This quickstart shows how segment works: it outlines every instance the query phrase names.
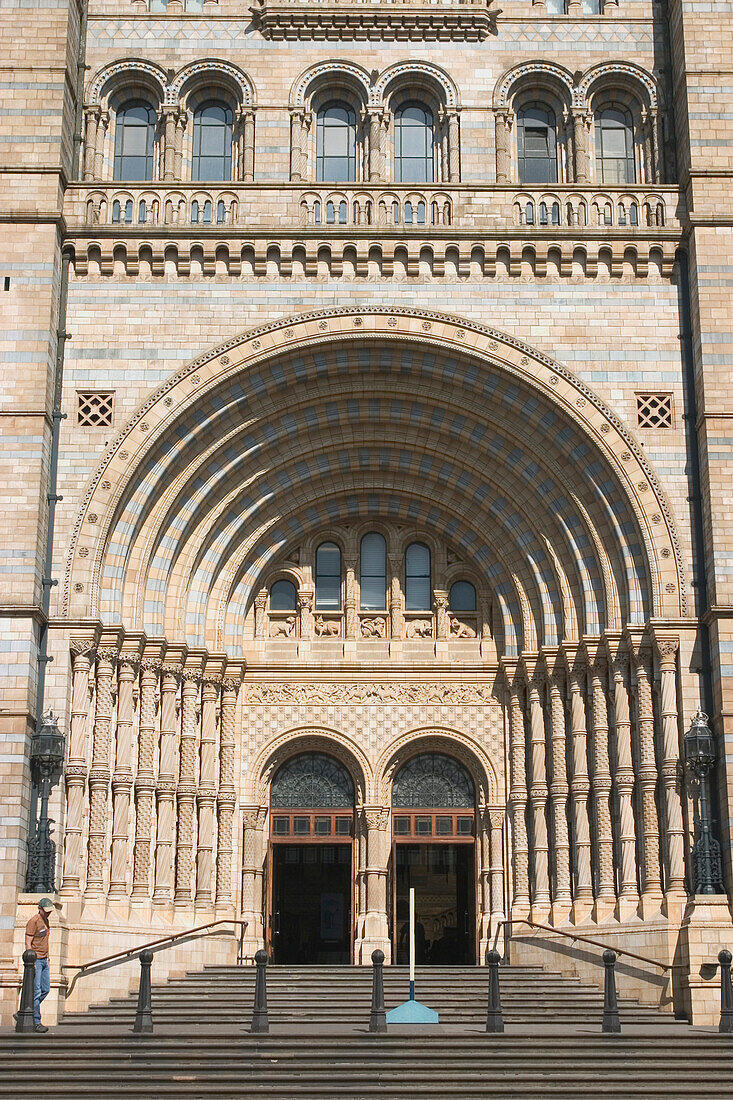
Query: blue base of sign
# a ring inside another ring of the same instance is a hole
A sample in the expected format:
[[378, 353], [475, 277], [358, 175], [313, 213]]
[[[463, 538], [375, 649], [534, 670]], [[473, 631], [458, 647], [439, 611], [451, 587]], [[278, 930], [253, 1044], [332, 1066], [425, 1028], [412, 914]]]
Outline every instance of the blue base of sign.
[[412, 998], [386, 1013], [386, 1024], [438, 1024], [439, 1020], [438, 1013]]

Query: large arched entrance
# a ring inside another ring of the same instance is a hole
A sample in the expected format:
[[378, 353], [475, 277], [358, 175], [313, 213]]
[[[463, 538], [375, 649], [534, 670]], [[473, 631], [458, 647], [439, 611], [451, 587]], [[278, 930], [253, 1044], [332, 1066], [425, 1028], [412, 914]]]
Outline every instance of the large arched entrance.
[[392, 789], [392, 915], [393, 958], [400, 964], [408, 961], [407, 918], [410, 887], [415, 888], [416, 908], [416, 946], [418, 963], [470, 965], [476, 962], [476, 793], [471, 775], [456, 759], [442, 753], [422, 753], [407, 761], [396, 774]]
[[354, 783], [346, 768], [332, 756], [319, 752], [306, 752], [290, 758], [277, 771], [272, 780], [270, 800], [270, 875], [269, 934], [273, 962], [286, 964], [349, 963], [353, 956], [354, 808]]

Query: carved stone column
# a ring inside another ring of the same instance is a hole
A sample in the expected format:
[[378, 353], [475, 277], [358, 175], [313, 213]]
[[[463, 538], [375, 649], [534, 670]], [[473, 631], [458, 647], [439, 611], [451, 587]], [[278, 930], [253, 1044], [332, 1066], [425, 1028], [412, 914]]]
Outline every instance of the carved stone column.
[[242, 677], [242, 666], [236, 663], [227, 667], [227, 675], [222, 684], [220, 730], [219, 787], [217, 800], [218, 822], [216, 874], [216, 906], [231, 906], [233, 901], [232, 881], [233, 825], [236, 800], [235, 772], [236, 724], [236, 705]]
[[621, 858], [619, 899], [621, 916], [627, 915], [637, 907], [639, 898], [636, 868], [636, 833], [633, 806], [634, 775], [631, 740], [631, 727], [627, 675], [628, 659], [627, 653], [618, 653], [613, 663], [615, 724], [617, 757], [615, 783], [619, 815]]
[[196, 799], [198, 818], [196, 857], [196, 882], [195, 905], [201, 908], [211, 908], [213, 901], [212, 887], [214, 866], [213, 859], [215, 824], [217, 767], [217, 705], [219, 697], [219, 686], [226, 658], [208, 660], [202, 686], [200, 755], [199, 760], [199, 781]]
[[96, 143], [94, 163], [94, 171], [93, 178], [96, 180], [103, 180], [107, 174], [105, 170], [104, 160], [106, 135], [109, 127], [110, 117], [108, 110], [100, 110], [97, 122]]
[[447, 640], [449, 637], [449, 629], [450, 625], [448, 612], [449, 604], [449, 596], [447, 591], [435, 590], [434, 595], [436, 614], [436, 636], [438, 640]]
[[401, 559], [391, 554], [388, 558], [390, 573], [390, 631], [392, 640], [402, 638], [404, 630], [403, 616], [402, 595], [400, 580]]
[[178, 741], [178, 719], [177, 708], [180, 679], [185, 650], [178, 655], [169, 654], [162, 668], [160, 738], [158, 776], [156, 785], [157, 799], [157, 824], [155, 858], [154, 904], [165, 904], [170, 900], [173, 881], [175, 830], [175, 802], [176, 798], [179, 750]]
[[179, 112], [178, 107], [166, 106], [161, 109], [161, 119], [164, 136], [163, 157], [163, 179], [167, 181], [174, 180], [176, 176], [175, 168], [176, 132]]
[[255, 111], [251, 108], [241, 108], [241, 128], [242, 138], [241, 155], [239, 165], [239, 177], [242, 181], [249, 182], [254, 180], [255, 131]]
[[307, 173], [307, 143], [310, 124], [310, 113], [300, 110], [292, 110], [291, 115], [291, 181], [302, 181], [306, 179]]
[[527, 789], [526, 782], [526, 759], [524, 717], [519, 695], [520, 685], [517, 678], [513, 677], [510, 682], [509, 720], [510, 724], [510, 781], [509, 804], [512, 832], [513, 864], [512, 868], [513, 876], [512, 905], [514, 915], [518, 910], [520, 914], [529, 913], [529, 858], [526, 822]]
[[162, 653], [162, 646], [153, 657], [146, 646], [140, 673], [140, 711], [137, 774], [135, 780], [135, 799], [136, 803], [132, 893], [133, 899], [147, 897], [149, 892], [151, 843], [153, 820], [153, 803], [155, 783], [156, 718], [158, 710], [158, 687]]
[[358, 622], [357, 615], [356, 584], [356, 561], [353, 557], [344, 560], [345, 574], [345, 597], [344, 601], [345, 623], [345, 638], [350, 639], [356, 639]]
[[110, 776], [110, 742], [113, 705], [113, 677], [118, 653], [117, 647], [103, 646], [97, 651], [96, 672], [96, 698], [91, 769], [89, 775], [89, 834], [86, 897], [101, 896], [103, 889], [105, 854], [107, 850], [107, 816]]
[[85, 181], [92, 181], [95, 177], [98, 129], [101, 115], [101, 106], [97, 104], [86, 108], [84, 114], [85, 126], [84, 149], [84, 160], [83, 177]]
[[256, 951], [264, 945], [263, 876], [263, 867], [266, 839], [264, 835], [264, 826], [268, 812], [265, 807], [252, 806], [244, 809], [243, 819], [242, 880], [242, 919], [248, 922], [245, 932], [246, 955], [253, 958]]
[[660, 663], [663, 748], [662, 771], [662, 786], [664, 794], [666, 824], [666, 893], [685, 897], [682, 807], [678, 790], [679, 746], [680, 742], [678, 721], [676, 660], [679, 647], [679, 639], [675, 637], [655, 639]]
[[491, 821], [489, 809], [481, 806], [476, 816], [477, 830], [476, 842], [478, 861], [478, 878], [477, 905], [479, 917], [478, 925], [479, 929], [479, 958], [484, 958], [491, 938]]
[[366, 122], [368, 126], [369, 140], [368, 179], [371, 183], [381, 182], [385, 177], [382, 142], [383, 126], [383, 112], [378, 109], [372, 109], [366, 113]]
[[254, 603], [255, 612], [254, 629], [254, 634], [256, 639], [265, 639], [267, 636], [267, 613], [266, 611], [268, 595], [267, 590], [262, 590], [256, 595]]
[[597, 900], [605, 899], [615, 904], [615, 885], [612, 828], [610, 806], [611, 782], [609, 752], [609, 728], [606, 696], [602, 677], [605, 672], [605, 663], [599, 654], [590, 669], [590, 688], [592, 705], [593, 759], [592, 792], [598, 860], [598, 877]]
[[178, 827], [177, 831], [175, 881], [175, 905], [189, 905], [191, 900], [194, 842], [194, 824], [196, 797], [196, 757], [201, 670], [197, 667], [184, 668], [182, 675], [180, 757], [177, 796]]
[[553, 911], [559, 916], [567, 916], [571, 904], [570, 853], [567, 807], [569, 788], [567, 780], [566, 747], [566, 717], [565, 706], [558, 675], [554, 674], [549, 683], [551, 727], [552, 771], [550, 786], [550, 796], [552, 807], [553, 852], [554, 856]]
[[188, 121], [188, 116], [186, 111], [179, 111], [177, 118], [175, 132], [174, 171], [176, 180], [181, 180], [183, 177], [183, 151], [184, 137]]
[[127, 891], [127, 874], [130, 812], [133, 781], [134, 691], [139, 665], [139, 643], [132, 643], [126, 638], [118, 662], [118, 695], [115, 764], [112, 780], [112, 794], [113, 816], [109, 890], [109, 896], [124, 896]]
[[587, 761], [587, 738], [586, 711], [583, 693], [583, 685], [585, 678], [585, 666], [579, 663], [573, 663], [569, 671], [570, 700], [571, 704], [571, 728], [573, 744], [573, 764], [570, 788], [574, 827], [575, 863], [575, 876], [574, 907], [582, 914], [585, 902], [590, 903], [593, 897], [591, 871], [591, 851], [588, 806], [589, 783]]
[[313, 606], [314, 598], [312, 592], [300, 591], [298, 598], [298, 605], [300, 616], [300, 639], [309, 640], [313, 638]]
[[593, 120], [593, 115], [586, 112], [579, 111], [573, 115], [573, 128], [575, 163], [575, 182], [579, 184], [588, 184], [590, 180], [590, 130]]
[[459, 116], [457, 110], [452, 110], [447, 114], [448, 138], [448, 182], [452, 183], [456, 183], [460, 182], [460, 143]]
[[648, 646], [640, 646], [635, 653], [637, 728], [639, 743], [639, 759], [638, 782], [641, 794], [643, 863], [642, 870], [642, 902], [652, 909], [656, 907], [662, 896], [659, 860], [659, 826], [655, 794], [657, 782], [657, 771], [654, 742], [655, 738], [653, 706], [649, 662], [651, 654]]
[[492, 810], [489, 814], [490, 836], [490, 923], [492, 936], [497, 934], [501, 922], [505, 920], [504, 905], [504, 851], [503, 836], [504, 814], [501, 810]]
[[496, 163], [496, 183], [503, 184], [511, 182], [512, 172], [511, 139], [511, 132], [515, 114], [509, 110], [496, 111], [495, 119]]
[[64, 834], [62, 895], [68, 896], [77, 894], [80, 889], [82, 866], [83, 832], [85, 792], [87, 777], [86, 754], [86, 736], [90, 703], [90, 672], [95, 643], [93, 638], [71, 640], [72, 663], [72, 695], [67, 762], [64, 773], [66, 793], [66, 816]]
[[369, 959], [372, 951], [378, 948], [384, 952], [388, 961], [391, 954], [387, 918], [387, 882], [389, 841], [388, 832], [390, 817], [389, 808], [368, 806], [363, 810], [367, 827], [366, 906], [363, 952]]
[[529, 799], [532, 814], [533, 886], [532, 899], [533, 915], [537, 906], [542, 910], [549, 906], [549, 850], [547, 830], [546, 811], [548, 790], [546, 776], [546, 748], [543, 706], [540, 693], [542, 686], [541, 674], [537, 672], [529, 682], [528, 693], [530, 716], [531, 772]]

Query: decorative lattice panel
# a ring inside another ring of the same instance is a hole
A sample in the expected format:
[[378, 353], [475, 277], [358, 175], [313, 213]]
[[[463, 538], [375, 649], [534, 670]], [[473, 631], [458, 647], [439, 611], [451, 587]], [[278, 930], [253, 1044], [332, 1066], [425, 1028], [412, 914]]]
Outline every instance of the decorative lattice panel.
[[642, 428], [673, 428], [673, 400], [671, 394], [648, 393], [636, 393], [638, 426]]
[[96, 427], [108, 427], [112, 425], [114, 392], [87, 392], [77, 391], [77, 422], [79, 426]]

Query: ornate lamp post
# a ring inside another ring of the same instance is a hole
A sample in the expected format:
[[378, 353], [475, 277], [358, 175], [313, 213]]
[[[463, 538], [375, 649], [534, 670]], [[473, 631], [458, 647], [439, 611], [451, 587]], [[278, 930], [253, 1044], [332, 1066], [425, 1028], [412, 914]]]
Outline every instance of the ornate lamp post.
[[698, 803], [695, 827], [695, 841], [692, 852], [694, 883], [695, 894], [714, 894], [723, 892], [720, 846], [712, 834], [710, 815], [709, 773], [714, 766], [716, 758], [714, 738], [708, 723], [708, 718], [699, 707], [688, 732], [684, 738], [684, 752], [686, 765], [698, 780]]
[[31, 743], [31, 766], [38, 799], [38, 817], [33, 834], [29, 842], [29, 856], [26, 883], [26, 890], [31, 893], [52, 892], [54, 888], [54, 878], [56, 845], [51, 837], [52, 820], [48, 816], [48, 800], [53, 781], [59, 776], [64, 757], [65, 738], [59, 730], [55, 715], [50, 710], [43, 715], [41, 724], [33, 736]]

